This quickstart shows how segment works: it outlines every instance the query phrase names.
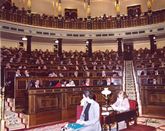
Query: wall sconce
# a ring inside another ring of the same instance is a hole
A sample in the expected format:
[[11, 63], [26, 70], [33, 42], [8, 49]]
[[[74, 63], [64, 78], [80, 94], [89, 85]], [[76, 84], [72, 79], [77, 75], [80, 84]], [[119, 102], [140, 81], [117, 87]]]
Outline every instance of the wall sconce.
[[58, 44], [59, 42], [59, 40], [55, 40], [55, 43]]
[[89, 44], [89, 43], [88, 39], [85, 43], [88, 44]]
[[27, 37], [23, 36], [25, 37], [22, 37], [22, 41], [27, 41]]

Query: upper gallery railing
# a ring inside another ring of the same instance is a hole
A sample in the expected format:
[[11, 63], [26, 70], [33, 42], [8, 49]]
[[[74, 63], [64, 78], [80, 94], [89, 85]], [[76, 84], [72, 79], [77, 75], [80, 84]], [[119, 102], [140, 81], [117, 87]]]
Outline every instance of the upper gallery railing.
[[44, 15], [29, 13], [27, 11], [23, 10], [18, 10], [15, 12], [14, 12], [7, 10], [2, 10], [1, 8], [0, 13], [0, 19], [14, 22], [20, 23], [37, 26], [41, 26], [54, 28], [73, 29], [105, 29], [124, 28], [131, 27], [148, 25], [151, 24], [160, 23], [165, 21], [165, 9], [157, 11], [150, 13], [147, 12], [140, 16], [132, 18], [132, 17], [125, 16], [115, 17], [104, 17], [85, 19], [87, 18], [80, 18], [67, 20], [62, 17], [60, 18], [57, 17]]

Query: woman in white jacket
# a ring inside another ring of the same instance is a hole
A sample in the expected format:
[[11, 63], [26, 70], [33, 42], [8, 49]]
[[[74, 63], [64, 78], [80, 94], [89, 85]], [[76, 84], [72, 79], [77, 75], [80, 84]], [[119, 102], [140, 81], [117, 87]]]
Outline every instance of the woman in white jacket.
[[77, 123], [84, 125], [85, 126], [81, 129], [79, 130], [82, 131], [101, 131], [100, 118], [100, 108], [98, 103], [94, 100], [93, 99], [94, 95], [93, 94], [92, 95], [90, 91], [86, 90], [85, 92], [84, 90], [83, 97], [84, 102], [85, 100], [82, 112], [79, 120], [77, 120]]
[[111, 105], [113, 109], [120, 112], [127, 111], [131, 108], [130, 107], [129, 101], [125, 92], [123, 91], [119, 91], [117, 99], [115, 103]]
[[[124, 112], [130, 110], [130, 106], [128, 98], [125, 92], [123, 91], [119, 91], [117, 99], [115, 103], [110, 106], [116, 111], [120, 112]], [[119, 129], [120, 130], [126, 128], [126, 124], [125, 121], [122, 121], [118, 123]], [[112, 129], [112, 131], [115, 130], [116, 131], [116, 129]]]

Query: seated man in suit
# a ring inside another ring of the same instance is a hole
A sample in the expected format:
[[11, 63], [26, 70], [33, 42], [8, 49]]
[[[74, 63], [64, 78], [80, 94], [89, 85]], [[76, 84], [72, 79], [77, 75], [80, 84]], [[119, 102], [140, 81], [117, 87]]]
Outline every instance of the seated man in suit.
[[79, 120], [77, 120], [77, 123], [84, 125], [85, 126], [81, 129], [79, 130], [82, 131], [101, 131], [101, 127], [99, 117], [100, 119], [100, 108], [98, 103], [93, 99], [93, 95], [90, 91], [86, 90], [85, 92], [84, 90], [83, 96], [83, 100], [85, 101], [84, 103], [82, 112]]
[[30, 89], [37, 88], [41, 88], [42, 87], [39, 80], [35, 80], [37, 81], [30, 81], [28, 85], [28, 88], [32, 88]]
[[108, 86], [113, 85], [112, 80], [111, 82], [111, 78], [106, 78], [106, 80], [103, 80], [103, 84], [101, 85], [105, 86]]

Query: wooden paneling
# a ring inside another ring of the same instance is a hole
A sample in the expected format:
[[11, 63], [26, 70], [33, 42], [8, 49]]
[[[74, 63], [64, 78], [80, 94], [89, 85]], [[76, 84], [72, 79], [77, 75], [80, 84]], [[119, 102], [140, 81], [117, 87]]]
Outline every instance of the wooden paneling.
[[[96, 97], [96, 101], [98, 101], [100, 105], [100, 106], [105, 103], [105, 100], [101, 93], [101, 91], [105, 88], [103, 87], [66, 87], [68, 88], [61, 87], [63, 88], [53, 89], [31, 89], [27, 90], [27, 94], [25, 98], [26, 99], [25, 108], [25, 113], [29, 115], [29, 125], [27, 126], [32, 127], [38, 125], [47, 123], [51, 122], [62, 121], [75, 120], [76, 118], [76, 109], [77, 105], [79, 105], [82, 98], [83, 90], [90, 90], [94, 93]], [[117, 94], [115, 92], [120, 90], [120, 87], [117, 88], [113, 86], [109, 86], [108, 88], [112, 91], [113, 94]]]
[[165, 116], [165, 111], [164, 113], [165, 105], [165, 87], [163, 86], [145, 86], [147, 87], [142, 87], [142, 112], [143, 114], [147, 114], [161, 116]]
[[[57, 104], [62, 104], [63, 109], [64, 108], [67, 108], [66, 105], [66, 98], [70, 104], [67, 105], [68, 106], [78, 105], [78, 101], [82, 98], [78, 98], [76, 93], [80, 93], [78, 92], [82, 90], [79, 88], [70, 88], [66, 89], [67, 93], [70, 92], [69, 96], [63, 93], [64, 94], [58, 94], [54, 92], [57, 92], [59, 90], [65, 91], [64, 88], [53, 89], [53, 85], [52, 87], [48, 86], [50, 85], [50, 81], [56, 81], [65, 79], [69, 81], [70, 77], [61, 78], [45, 77], [29, 77], [27, 78], [23, 77], [19, 77], [21, 78], [16, 78], [14, 84], [15, 84], [14, 88], [14, 92], [15, 104], [16, 110], [24, 110], [25, 112], [25, 101], [27, 101], [25, 96], [28, 95], [27, 93], [30, 88], [30, 84], [32, 81], [39, 80], [42, 84], [42, 89], [46, 89], [44, 90], [42, 90], [38, 89], [37, 91], [37, 96], [35, 96], [35, 101], [42, 103], [38, 100], [42, 100], [39, 98], [44, 98], [42, 101], [43, 104], [45, 100], [43, 100], [50, 97], [53, 99], [57, 99], [55, 100], [59, 101], [59, 98], [63, 98], [61, 102]], [[103, 80], [107, 79], [105, 78], [107, 77], [94, 77], [90, 78], [91, 82], [94, 87], [97, 87], [95, 91], [97, 91], [98, 88], [100, 92], [100, 88], [94, 84], [94, 81]], [[77, 87], [81, 87], [82, 79], [84, 82], [86, 78], [84, 77], [78, 77], [76, 78], [72, 78], [75, 82], [77, 81], [76, 85]], [[42, 108], [50, 105], [45, 105], [48, 104], [53, 103], [53, 101], [51, 100], [42, 107], [40, 107], [40, 110], [44, 110]], [[121, 85], [114, 85], [111, 87], [117, 88], [117, 89], [121, 88]], [[113, 77], [116, 79], [120, 79], [120, 81], [122, 81], [122, 77]], [[34, 96], [31, 94], [29, 100], [33, 99]], [[39, 93], [46, 93], [43, 95], [38, 94]], [[75, 94], [71, 94], [74, 90]], [[32, 91], [29, 93], [34, 93]], [[31, 110], [33, 110], [32, 108]], [[44, 91], [46, 92], [43, 92]]]

